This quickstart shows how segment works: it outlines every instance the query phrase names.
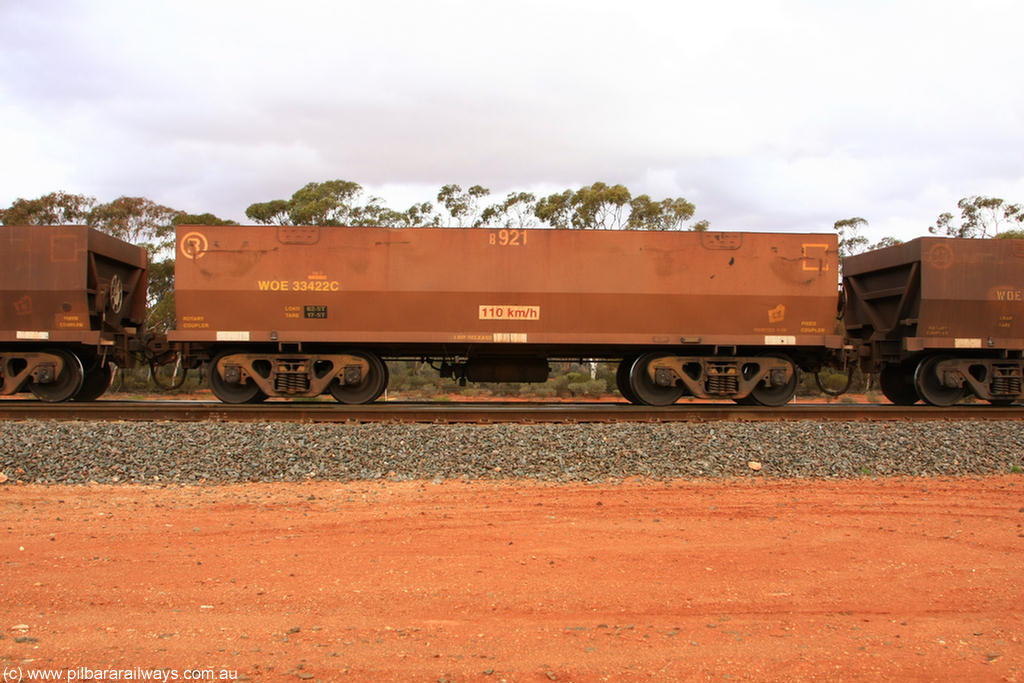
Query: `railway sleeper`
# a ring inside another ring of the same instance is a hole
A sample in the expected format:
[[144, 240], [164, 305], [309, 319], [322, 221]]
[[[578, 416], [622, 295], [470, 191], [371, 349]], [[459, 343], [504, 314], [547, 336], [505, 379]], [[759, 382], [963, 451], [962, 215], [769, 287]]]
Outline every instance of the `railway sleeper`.
[[215, 362], [214, 372], [228, 385], [239, 386], [252, 382], [265, 396], [294, 397], [309, 397], [318, 396], [327, 392], [333, 382], [343, 387], [359, 385], [370, 372], [370, 362], [365, 356], [345, 353], [337, 354], [290, 354], [232, 353], [219, 356]]
[[652, 360], [646, 368], [654, 385], [664, 388], [685, 386], [686, 393], [699, 398], [714, 399], [744, 399], [760, 388], [779, 389], [792, 385], [796, 370], [794, 364], [787, 358], [767, 356], [733, 357], [729, 358], [713, 357], [665, 356]]

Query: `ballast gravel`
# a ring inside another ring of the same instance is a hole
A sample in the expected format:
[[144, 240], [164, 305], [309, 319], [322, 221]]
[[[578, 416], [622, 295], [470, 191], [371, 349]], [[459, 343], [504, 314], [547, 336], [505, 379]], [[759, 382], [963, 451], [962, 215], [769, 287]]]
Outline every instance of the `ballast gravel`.
[[883, 422], [772, 422], [446, 425], [389, 423], [357, 424], [108, 422], [25, 421], [3, 423], [0, 439], [0, 477], [28, 483], [212, 483], [329, 480], [529, 479], [556, 482], [590, 482], [638, 476], [657, 479], [734, 477], [825, 478], [974, 475], [1019, 472], [1024, 464], [1024, 427], [1015, 421]]

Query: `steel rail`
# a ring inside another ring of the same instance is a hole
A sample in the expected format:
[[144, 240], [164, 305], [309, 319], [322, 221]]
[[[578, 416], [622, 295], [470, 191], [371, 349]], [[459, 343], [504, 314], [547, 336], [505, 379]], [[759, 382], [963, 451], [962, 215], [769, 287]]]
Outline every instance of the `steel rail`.
[[806, 420], [829, 421], [1019, 420], [1024, 420], [1024, 406], [963, 405], [947, 408], [918, 405], [906, 407], [885, 404], [792, 404], [777, 408], [751, 407], [720, 403], [694, 404], [687, 403], [664, 407], [644, 407], [621, 403], [481, 403], [393, 402], [362, 405], [342, 405], [331, 402], [271, 402], [255, 405], [231, 405], [213, 401], [131, 401], [105, 400], [89, 403], [48, 403], [32, 400], [2, 400], [0, 404], [0, 420], [117, 421], [184, 421], [341, 423], [398, 422], [443, 423], [563, 423], [638, 422], [789, 421]]

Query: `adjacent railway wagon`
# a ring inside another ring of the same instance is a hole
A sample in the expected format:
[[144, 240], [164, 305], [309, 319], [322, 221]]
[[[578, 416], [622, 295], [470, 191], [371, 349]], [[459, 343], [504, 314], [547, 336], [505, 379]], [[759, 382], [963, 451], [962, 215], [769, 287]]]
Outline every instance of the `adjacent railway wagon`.
[[133, 365], [138, 334], [146, 316], [147, 258], [145, 250], [84, 226], [0, 226], [0, 395], [29, 391], [45, 401], [92, 400], [104, 393], [112, 378], [111, 361], [123, 367]]
[[894, 403], [908, 405], [921, 399], [933, 405], [948, 406], [971, 394], [996, 404], [1008, 404], [1022, 398], [1024, 367], [1024, 240], [921, 238], [900, 245], [853, 256], [844, 260], [845, 324], [848, 338], [857, 348], [865, 372], [879, 372], [882, 391]]
[[834, 235], [802, 234], [454, 229], [393, 229], [364, 227], [180, 226], [177, 235], [176, 287], [177, 329], [168, 336], [191, 367], [209, 361], [212, 391], [224, 402], [251, 402], [270, 396], [313, 396], [330, 392], [339, 402], [367, 402], [379, 397], [388, 382], [385, 358], [428, 358], [447, 376], [474, 381], [545, 381], [551, 359], [620, 359], [619, 390], [633, 402], [664, 406], [685, 395], [773, 405], [787, 402], [795, 392], [798, 366], [813, 371], [842, 349], [842, 337], [834, 331], [837, 295], [837, 243]]

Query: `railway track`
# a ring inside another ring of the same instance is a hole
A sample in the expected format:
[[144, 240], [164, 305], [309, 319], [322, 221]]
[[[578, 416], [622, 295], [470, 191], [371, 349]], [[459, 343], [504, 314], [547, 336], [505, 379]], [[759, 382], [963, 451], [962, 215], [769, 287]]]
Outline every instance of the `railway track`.
[[778, 408], [750, 407], [719, 403], [710, 404], [682, 404], [666, 407], [644, 407], [621, 403], [489, 403], [391, 402], [363, 405], [341, 405], [331, 402], [271, 402], [255, 405], [231, 405], [213, 401], [129, 401], [107, 400], [88, 403], [45, 403], [33, 400], [0, 400], [0, 420], [118, 421], [239, 422], [267, 421], [308, 423], [383, 422], [456, 423], [597, 423], [628, 422], [796, 421], [801, 420], [839, 421], [1024, 420], [1024, 406], [969, 405], [944, 408], [921, 405], [905, 407], [882, 404], [793, 404]]

